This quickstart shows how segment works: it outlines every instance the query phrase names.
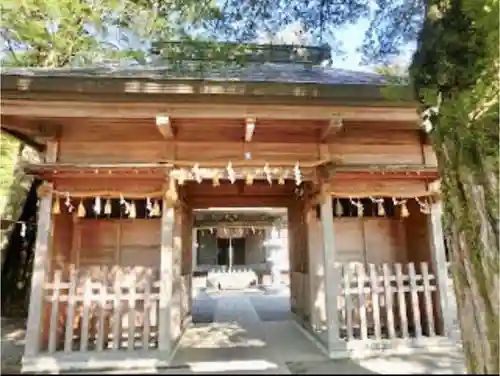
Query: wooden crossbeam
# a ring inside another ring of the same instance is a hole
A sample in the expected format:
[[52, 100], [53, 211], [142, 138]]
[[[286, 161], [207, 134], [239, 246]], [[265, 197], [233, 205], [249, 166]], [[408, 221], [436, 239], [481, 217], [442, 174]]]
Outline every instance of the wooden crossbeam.
[[182, 103], [146, 102], [95, 102], [26, 100], [2, 99], [1, 115], [76, 118], [81, 117], [142, 119], [155, 117], [159, 113], [168, 113], [169, 118], [241, 118], [247, 116], [258, 118], [281, 119], [327, 120], [332, 118], [332, 114], [339, 115], [345, 120], [391, 122], [409, 122], [409, 129], [420, 129], [418, 113], [415, 108], [391, 107], [363, 107], [357, 106], [297, 105], [255, 104], [238, 104]]

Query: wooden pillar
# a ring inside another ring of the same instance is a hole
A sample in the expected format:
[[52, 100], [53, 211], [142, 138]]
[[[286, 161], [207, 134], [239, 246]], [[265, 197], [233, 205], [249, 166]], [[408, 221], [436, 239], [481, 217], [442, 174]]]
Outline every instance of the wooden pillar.
[[[44, 286], [50, 266], [50, 240], [52, 216], [52, 203], [53, 199], [52, 194], [53, 185], [50, 184], [45, 196], [41, 197], [39, 202], [37, 224], [37, 232], [34, 253], [33, 267], [31, 283], [29, 307], [25, 341], [25, 356], [28, 357], [38, 355], [41, 340], [42, 316], [44, 309], [43, 302]], [[57, 162], [58, 152], [58, 141], [53, 138], [46, 140], [45, 163], [53, 163]]]
[[198, 230], [195, 228], [193, 228], [192, 231], [192, 274], [196, 270], [197, 264], [198, 244], [197, 241], [198, 236]]
[[[36, 243], [34, 256], [28, 317], [26, 333], [25, 356], [35, 356], [39, 350], [41, 339], [41, 335], [43, 304], [43, 289], [50, 264], [50, 252], [49, 248], [52, 216], [51, 217], [52, 199], [52, 193], [50, 193], [40, 199], [38, 214]], [[53, 185], [50, 185], [51, 190]]]
[[323, 248], [324, 282], [325, 291], [326, 311], [328, 338], [327, 343], [329, 355], [332, 356], [336, 346], [340, 342], [338, 315], [337, 312], [337, 300], [340, 293], [340, 277], [339, 270], [335, 266], [336, 252], [335, 245], [333, 215], [332, 198], [327, 192], [323, 192], [321, 199], [321, 220], [322, 226]]
[[232, 270], [233, 262], [233, 253], [232, 238], [230, 235], [228, 239], [229, 244], [228, 251], [228, 268], [230, 272]]
[[159, 342], [158, 346], [160, 351], [170, 352], [172, 344], [171, 341], [171, 321], [172, 317], [171, 312], [172, 297], [173, 241], [175, 217], [174, 209], [164, 198], [163, 203], [161, 226], [161, 250], [160, 279], [159, 316]]
[[320, 329], [323, 322], [326, 321], [325, 314], [325, 289], [323, 255], [323, 241], [322, 228], [320, 220], [317, 216], [315, 208], [310, 208], [308, 215], [308, 242], [309, 264], [309, 290], [310, 322], [311, 326], [315, 331]]
[[443, 335], [450, 336], [452, 332], [453, 320], [453, 313], [451, 310], [449, 299], [449, 294], [453, 294], [453, 291], [448, 291], [448, 274], [445, 249], [441, 217], [442, 219], [442, 202], [440, 201], [431, 204], [428, 219], [429, 237], [432, 261], [434, 265], [434, 269], [437, 277], [437, 286], [439, 294], [440, 314], [442, 321]]

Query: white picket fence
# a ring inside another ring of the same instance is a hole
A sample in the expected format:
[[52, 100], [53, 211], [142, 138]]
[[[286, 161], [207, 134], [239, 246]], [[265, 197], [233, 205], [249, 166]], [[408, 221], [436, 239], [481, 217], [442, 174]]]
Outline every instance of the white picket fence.
[[338, 266], [342, 280], [341, 285], [341, 295], [337, 301], [340, 325], [340, 336], [348, 341], [365, 340], [407, 339], [411, 337], [416, 338], [436, 336], [437, 327], [436, 319], [437, 311], [435, 306], [438, 302], [435, 276], [430, 273], [428, 263], [424, 262], [417, 264], [411, 262], [407, 264], [384, 264], [380, 265], [356, 263], [343, 264]]
[[52, 280], [45, 284], [45, 318], [42, 330], [46, 333], [43, 349], [50, 353], [63, 351], [67, 353], [76, 351], [81, 352], [91, 351], [148, 349], [157, 347], [158, 331], [159, 283], [156, 270], [149, 268], [119, 268], [93, 267], [66, 272], [54, 271]]

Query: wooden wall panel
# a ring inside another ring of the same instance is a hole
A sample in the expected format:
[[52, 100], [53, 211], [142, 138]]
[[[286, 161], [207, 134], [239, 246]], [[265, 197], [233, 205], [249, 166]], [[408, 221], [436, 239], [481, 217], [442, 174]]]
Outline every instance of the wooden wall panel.
[[[168, 142], [158, 137], [159, 132], [153, 127], [138, 125], [136, 132], [130, 131], [134, 128], [127, 124], [121, 134], [117, 125], [111, 125], [108, 131], [93, 127], [78, 129], [74, 127], [64, 131], [60, 144], [59, 161], [66, 163], [84, 162], [105, 163], [157, 162], [167, 159], [174, 159], [202, 163], [207, 160], [218, 161], [243, 160], [245, 148], [252, 153], [252, 160], [260, 159], [272, 161], [304, 161], [320, 160], [318, 140], [313, 140], [309, 137], [299, 140], [302, 142], [288, 142], [283, 138], [276, 137], [256, 140], [246, 145], [243, 140], [226, 142], [218, 141], [208, 141], [203, 135], [205, 131], [192, 129], [199, 134], [198, 138], [187, 141], [183, 138]], [[425, 161], [431, 166], [435, 166], [435, 155], [430, 145], [423, 145], [418, 131], [392, 131], [372, 130], [367, 126], [363, 128], [352, 128], [346, 127], [335, 136], [325, 147], [330, 157], [347, 164], [385, 164], [421, 164]], [[306, 136], [314, 131], [303, 131]], [[244, 126], [239, 131], [243, 137]], [[217, 137], [217, 133], [212, 138]]]
[[60, 213], [62, 214], [53, 215], [53, 228], [52, 251], [52, 270], [67, 269], [71, 261], [71, 255], [73, 236], [73, 220], [71, 215], [67, 213]]
[[334, 218], [335, 243], [337, 255], [337, 262], [364, 262], [364, 252], [363, 229], [363, 223], [362, 219], [356, 218]]
[[177, 142], [175, 146], [175, 158], [179, 160], [188, 160], [199, 163], [203, 165], [204, 160], [209, 159], [213, 161], [222, 161], [227, 162], [230, 160], [241, 160], [244, 158], [243, 151], [243, 143], [206, 142], [198, 142], [194, 143], [188, 142]]
[[60, 143], [59, 150], [59, 162], [64, 163], [134, 163], [159, 162], [167, 159], [167, 149], [164, 141], [150, 142], [137, 141], [133, 142], [108, 141], [98, 142], [79, 142], [67, 141], [63, 139]]
[[406, 251], [407, 247], [405, 237], [405, 229], [403, 223], [400, 219], [386, 218], [334, 218], [334, 223], [337, 257], [336, 261], [341, 263], [352, 262], [362, 262], [378, 264], [384, 263], [403, 262], [406, 260]]
[[160, 261], [160, 218], [152, 219], [124, 219], [120, 220], [94, 219], [88, 219], [77, 221], [75, 235], [79, 237], [79, 241], [75, 243], [78, 248], [74, 250], [77, 266], [112, 266], [117, 264], [123, 267], [137, 266], [158, 268]]
[[98, 142], [115, 140], [124, 141], [156, 141], [160, 142], [164, 140], [163, 136], [159, 131], [154, 118], [148, 119], [98, 119], [100, 118], [88, 119], [61, 119], [60, 122], [63, 123], [61, 136], [64, 141], [73, 142], [89, 141]]
[[100, 265], [111, 265], [115, 262], [116, 246], [116, 239], [117, 223], [114, 221], [98, 220], [81, 220], [76, 224], [79, 228], [79, 237], [80, 235], [79, 248], [77, 251], [77, 266], [82, 267]]
[[366, 262], [377, 264], [398, 262], [402, 262], [406, 261], [406, 252], [405, 231], [403, 223], [400, 219], [386, 218], [364, 218], [364, 237], [366, 258]]
[[271, 162], [272, 160], [285, 161], [314, 161], [319, 159], [319, 148], [317, 144], [311, 143], [291, 143], [287, 144], [279, 143], [256, 143], [248, 149], [252, 151], [252, 159], [261, 160], [268, 160]]
[[[413, 200], [409, 200], [407, 206], [410, 213], [409, 217], [405, 218], [404, 225], [406, 233], [408, 254], [407, 255], [408, 261], [412, 261], [418, 263], [424, 261], [429, 263], [432, 270], [433, 268], [429, 243], [429, 236], [427, 224], [427, 217], [425, 214], [421, 213], [418, 204]], [[420, 268], [418, 264], [416, 268]]]
[[339, 133], [334, 142], [330, 145], [329, 149], [331, 156], [347, 164], [349, 163], [358, 164], [366, 163], [381, 164], [385, 163], [392, 164], [418, 164], [423, 163], [421, 144], [420, 138], [417, 131], [393, 131], [389, 132], [379, 131], [373, 131], [369, 129], [360, 127], [352, 129], [347, 128]]
[[119, 262], [121, 266], [130, 266], [159, 267], [160, 263], [160, 248], [161, 218], [154, 218], [152, 219], [130, 219], [121, 221]]

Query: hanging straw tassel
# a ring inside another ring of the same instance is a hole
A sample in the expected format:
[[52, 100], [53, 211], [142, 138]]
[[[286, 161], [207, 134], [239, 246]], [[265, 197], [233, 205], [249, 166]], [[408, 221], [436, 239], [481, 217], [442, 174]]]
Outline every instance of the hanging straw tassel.
[[136, 218], [136, 206], [134, 201], [132, 201], [130, 205], [129, 214], [129, 218]]
[[153, 205], [153, 209], [151, 213], [152, 216], [159, 216], [160, 214], [160, 208], [158, 200], [155, 200]]
[[96, 198], [95, 196], [95, 201], [93, 207], [94, 212], [96, 215], [100, 215], [101, 213], [102, 208], [101, 199], [98, 195]]
[[80, 217], [85, 217], [86, 213], [85, 206], [84, 208], [83, 201], [81, 200], [78, 206], [77, 212], [77, 216]]
[[360, 200], [357, 205], [356, 204], [358, 211], [358, 217], [363, 217], [364, 213], [364, 209], [363, 205]]
[[278, 180], [278, 184], [280, 185], [284, 185], [285, 183], [285, 177], [282, 175], [281, 174]]
[[172, 202], [176, 202], [178, 199], [178, 194], [175, 180], [173, 179], [172, 178], [169, 182], [169, 188], [166, 193], [165, 196], [166, 199]]
[[340, 201], [340, 199], [336, 199], [335, 208], [335, 213], [337, 217], [341, 217], [344, 213], [342, 205]]
[[108, 198], [105, 203], [104, 210], [104, 214], [109, 215], [107, 216], [111, 215], [112, 211], [112, 208], [110, 199]]
[[212, 181], [213, 187], [217, 187], [220, 186], [220, 180], [219, 175], [217, 172], [213, 177]]
[[405, 201], [401, 203], [401, 217], [405, 218], [409, 217], [410, 214], [406, 204], [406, 199]]
[[146, 199], [146, 208], [149, 217], [152, 217], [153, 213], [152, 214], [153, 209], [153, 205], [150, 198], [148, 196]]
[[245, 181], [247, 185], [252, 185], [254, 181], [254, 178], [252, 174], [248, 173], [246, 176], [246, 177]]
[[377, 212], [378, 216], [384, 216], [386, 215], [384, 207], [384, 203], [383, 199], [379, 199], [377, 202]]
[[59, 198], [57, 197], [55, 197], [53, 206], [52, 210], [52, 214], [60, 214], [61, 212]]

